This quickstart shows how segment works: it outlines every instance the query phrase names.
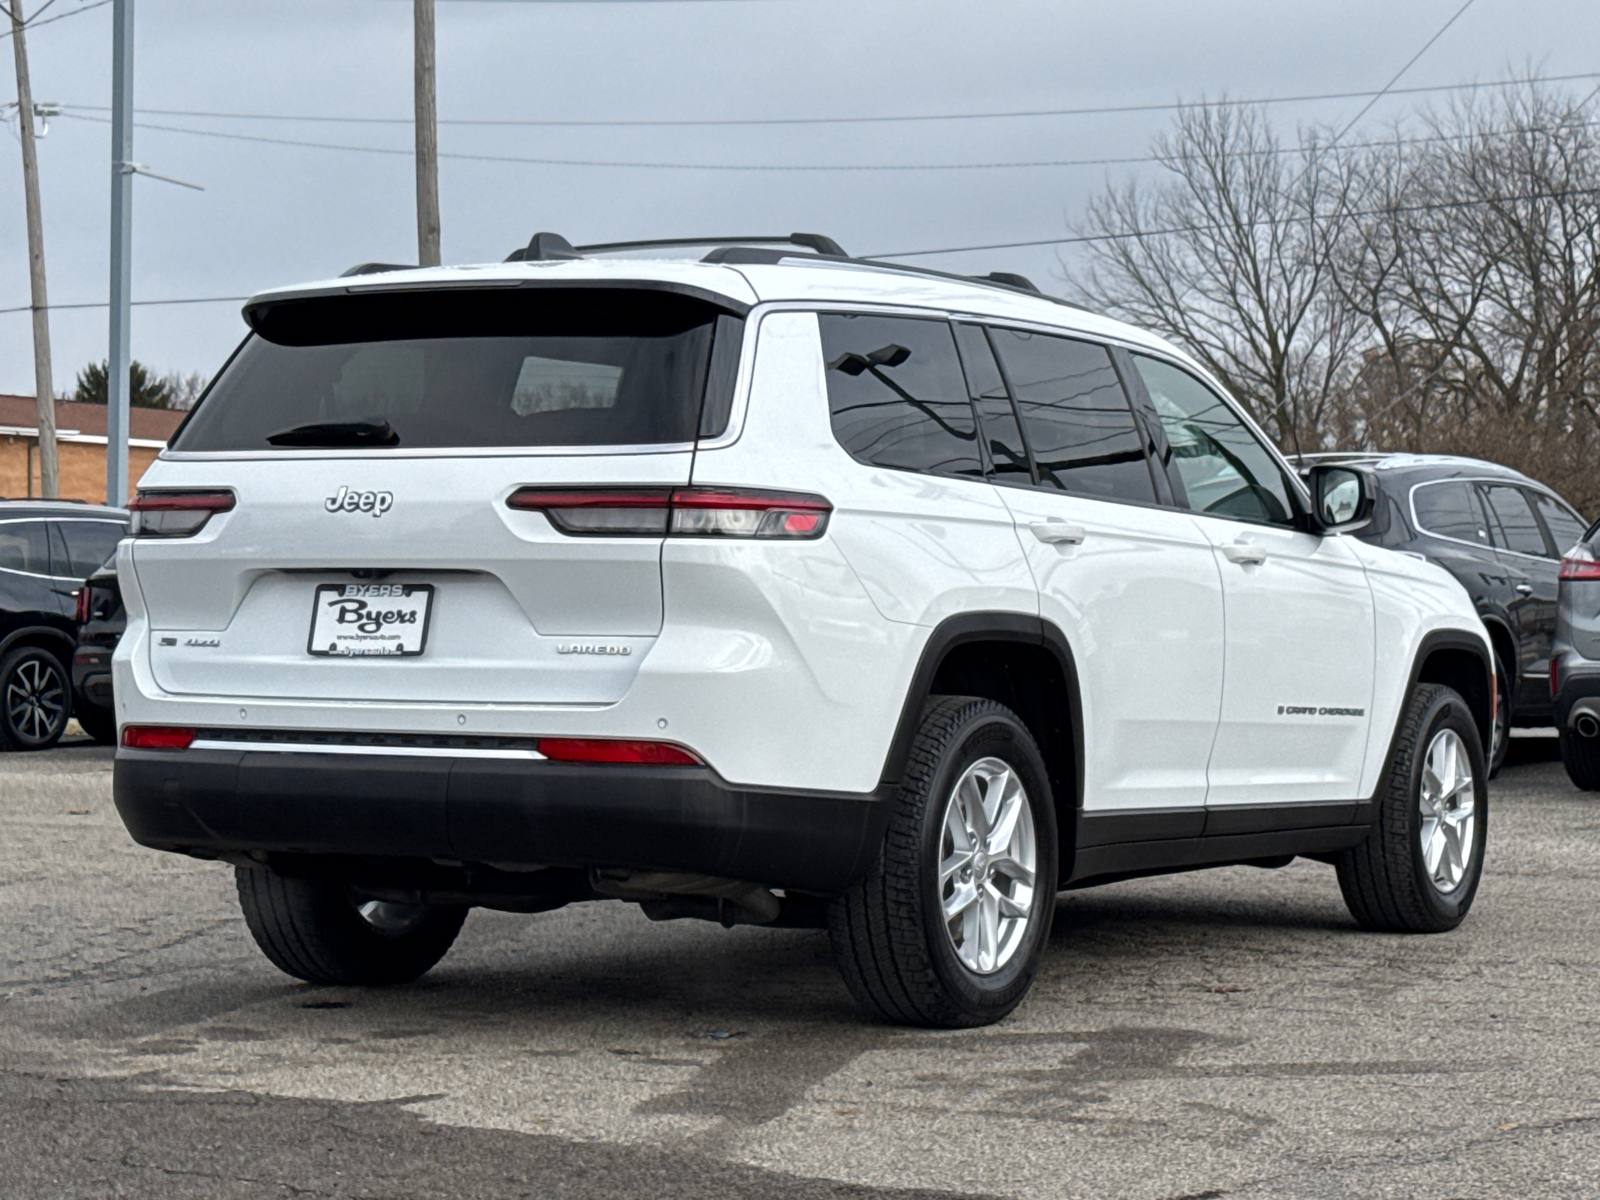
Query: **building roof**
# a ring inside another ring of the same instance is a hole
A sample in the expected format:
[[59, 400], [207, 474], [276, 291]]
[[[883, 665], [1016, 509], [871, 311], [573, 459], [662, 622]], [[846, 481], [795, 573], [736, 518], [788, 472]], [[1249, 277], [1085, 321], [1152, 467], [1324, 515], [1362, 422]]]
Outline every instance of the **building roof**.
[[[102, 439], [107, 436], [107, 406], [57, 400], [55, 407], [55, 415], [58, 434], [74, 433]], [[145, 441], [165, 444], [188, 413], [182, 411], [134, 407], [130, 409], [130, 438], [135, 441]], [[38, 422], [35, 397], [0, 395], [0, 427], [36, 431]]]

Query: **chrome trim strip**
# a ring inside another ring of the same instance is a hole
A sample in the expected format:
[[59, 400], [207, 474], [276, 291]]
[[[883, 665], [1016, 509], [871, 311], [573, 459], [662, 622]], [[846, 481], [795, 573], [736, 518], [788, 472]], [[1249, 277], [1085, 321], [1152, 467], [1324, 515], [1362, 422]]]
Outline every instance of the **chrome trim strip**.
[[1512, 487], [1537, 493], [1556, 502], [1559, 506], [1570, 511], [1570, 506], [1549, 490], [1533, 484], [1499, 477], [1461, 476], [1422, 481], [1412, 485], [1408, 493], [1408, 502], [1413, 526], [1426, 536], [1479, 549], [1487, 549], [1542, 563], [1559, 562], [1559, 558], [1551, 558], [1545, 555], [1531, 555], [1495, 545], [1492, 541], [1488, 543], [1478, 543], [1437, 533], [1422, 525], [1415, 511], [1415, 493], [1422, 488], [1452, 483], [1480, 484]]
[[516, 749], [481, 749], [368, 745], [340, 745], [334, 744], [239, 741], [220, 739], [197, 739], [190, 744], [191, 749], [376, 756], [474, 758], [547, 761], [546, 757], [537, 751]]

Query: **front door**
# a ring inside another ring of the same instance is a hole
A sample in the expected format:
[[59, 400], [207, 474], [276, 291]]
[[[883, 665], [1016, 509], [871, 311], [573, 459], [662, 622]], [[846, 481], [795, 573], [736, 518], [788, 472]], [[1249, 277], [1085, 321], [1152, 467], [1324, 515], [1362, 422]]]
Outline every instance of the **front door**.
[[1196, 524], [1212, 547], [1223, 584], [1226, 646], [1223, 695], [1217, 734], [1208, 769], [1208, 832], [1220, 831], [1217, 813], [1232, 807], [1355, 801], [1365, 756], [1373, 692], [1375, 643], [1373, 602], [1363, 566], [1340, 538], [1310, 534], [1294, 528], [1295, 501], [1281, 465], [1225, 401], [1189, 373], [1170, 363], [1137, 355], [1133, 358], [1169, 441], [1179, 486]]

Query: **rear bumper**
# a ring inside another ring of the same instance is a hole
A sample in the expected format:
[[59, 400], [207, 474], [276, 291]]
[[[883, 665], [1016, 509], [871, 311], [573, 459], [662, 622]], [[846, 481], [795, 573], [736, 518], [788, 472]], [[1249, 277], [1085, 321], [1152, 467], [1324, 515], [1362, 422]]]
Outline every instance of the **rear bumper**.
[[1600, 660], [1587, 659], [1570, 650], [1558, 653], [1559, 661], [1552, 664], [1558, 673], [1559, 689], [1554, 698], [1552, 723], [1559, 729], [1570, 729], [1580, 711], [1586, 711], [1600, 719]]
[[73, 686], [77, 697], [100, 708], [111, 709], [113, 702], [112, 665], [112, 648], [84, 646], [80, 644], [74, 655], [72, 667]]
[[149, 847], [210, 857], [233, 852], [368, 856], [521, 865], [624, 867], [702, 873], [825, 895], [837, 894], [865, 872], [881, 842], [889, 807], [875, 795], [848, 796], [745, 789], [729, 785], [708, 768], [574, 765], [535, 760], [213, 749], [172, 751], [118, 749], [114, 774], [115, 804], [133, 839]]

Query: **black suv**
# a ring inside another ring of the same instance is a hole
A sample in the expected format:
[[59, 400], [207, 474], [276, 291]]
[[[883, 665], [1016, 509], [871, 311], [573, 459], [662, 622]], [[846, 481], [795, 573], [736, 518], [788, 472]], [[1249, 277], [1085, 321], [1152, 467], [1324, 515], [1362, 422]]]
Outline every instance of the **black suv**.
[[43, 750], [60, 739], [72, 712], [70, 669], [77, 639], [75, 594], [82, 582], [104, 563], [128, 529], [128, 515], [121, 510], [62, 501], [0, 500], [0, 748]]
[[1498, 658], [1499, 703], [1491, 751], [1490, 770], [1498, 769], [1506, 754], [1508, 728], [1549, 726], [1553, 721], [1549, 676], [1557, 601], [1558, 574], [1564, 553], [1583, 539], [1587, 521], [1550, 489], [1511, 469], [1478, 460], [1438, 455], [1329, 453], [1303, 455], [1303, 466], [1331, 462], [1369, 467], [1379, 486], [1372, 524], [1357, 536], [1371, 543], [1426, 558], [1449, 570], [1465, 587], [1487, 627]]

